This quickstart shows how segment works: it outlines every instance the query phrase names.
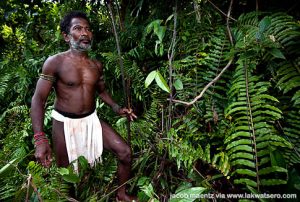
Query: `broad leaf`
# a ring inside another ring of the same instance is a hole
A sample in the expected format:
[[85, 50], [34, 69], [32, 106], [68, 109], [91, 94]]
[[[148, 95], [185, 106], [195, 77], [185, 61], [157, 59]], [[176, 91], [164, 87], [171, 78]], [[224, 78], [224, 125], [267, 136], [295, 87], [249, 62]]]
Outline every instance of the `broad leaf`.
[[151, 72], [150, 72], [147, 77], [145, 81], [145, 87], [147, 88], [152, 82], [155, 78], [157, 74], [157, 71], [155, 70]]
[[270, 50], [269, 51], [275, 58], [286, 59], [282, 52], [278, 49], [277, 48], [273, 48]]
[[181, 80], [179, 79], [178, 79], [173, 83], [175, 84], [173, 84], [176, 90], [182, 90], [183, 88], [183, 84]]
[[155, 80], [158, 86], [163, 90], [169, 93], [170, 93], [170, 90], [168, 85], [167, 84], [167, 83], [161, 74], [157, 71], [155, 78]]

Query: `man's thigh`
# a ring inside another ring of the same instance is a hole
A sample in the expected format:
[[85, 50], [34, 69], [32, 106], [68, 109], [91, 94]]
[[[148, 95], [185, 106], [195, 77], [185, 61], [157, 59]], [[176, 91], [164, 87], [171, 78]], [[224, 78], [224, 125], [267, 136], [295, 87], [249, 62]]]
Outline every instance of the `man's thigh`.
[[54, 152], [56, 156], [56, 162], [59, 167], [67, 167], [69, 164], [68, 156], [66, 146], [64, 132], [64, 123], [53, 119], [52, 132], [52, 136], [53, 146]]
[[103, 121], [101, 119], [100, 123], [101, 122], [103, 138], [103, 143], [104, 149], [106, 149], [118, 155], [119, 154], [120, 154], [126, 150], [128, 150], [129, 147], [125, 141], [113, 128]]

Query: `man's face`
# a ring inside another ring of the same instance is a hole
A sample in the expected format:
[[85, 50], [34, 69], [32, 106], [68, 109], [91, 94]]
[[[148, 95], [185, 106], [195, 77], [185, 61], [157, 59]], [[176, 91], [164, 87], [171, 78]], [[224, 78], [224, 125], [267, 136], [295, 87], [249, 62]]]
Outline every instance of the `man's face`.
[[65, 35], [65, 40], [70, 43], [71, 48], [82, 52], [85, 52], [90, 50], [92, 45], [92, 37], [93, 37], [92, 33], [90, 29], [89, 23], [84, 19], [80, 18], [73, 18], [71, 22], [71, 26], [70, 29], [69, 34]]

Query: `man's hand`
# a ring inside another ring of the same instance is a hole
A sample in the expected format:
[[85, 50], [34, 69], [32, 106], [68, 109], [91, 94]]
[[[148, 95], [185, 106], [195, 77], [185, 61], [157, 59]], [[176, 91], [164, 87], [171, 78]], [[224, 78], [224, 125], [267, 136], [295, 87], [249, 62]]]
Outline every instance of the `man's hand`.
[[35, 153], [35, 157], [39, 163], [41, 163], [43, 167], [49, 168], [51, 164], [52, 160], [52, 156], [51, 153], [52, 151], [50, 146], [48, 142], [41, 144], [37, 146], [36, 145]]
[[134, 113], [132, 109], [122, 108], [120, 108], [118, 112], [120, 114], [118, 115], [125, 116], [129, 119], [128, 120], [132, 121], [138, 117], [134, 114]]

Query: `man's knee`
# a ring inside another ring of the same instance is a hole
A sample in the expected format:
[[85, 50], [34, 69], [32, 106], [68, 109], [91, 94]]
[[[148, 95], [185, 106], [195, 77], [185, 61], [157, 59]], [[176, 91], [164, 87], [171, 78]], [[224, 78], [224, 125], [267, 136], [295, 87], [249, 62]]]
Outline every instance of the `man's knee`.
[[118, 158], [121, 162], [126, 163], [130, 163], [132, 158], [132, 155], [131, 148], [127, 145], [125, 146], [121, 149], [120, 150], [118, 154], [117, 153], [118, 157]]

